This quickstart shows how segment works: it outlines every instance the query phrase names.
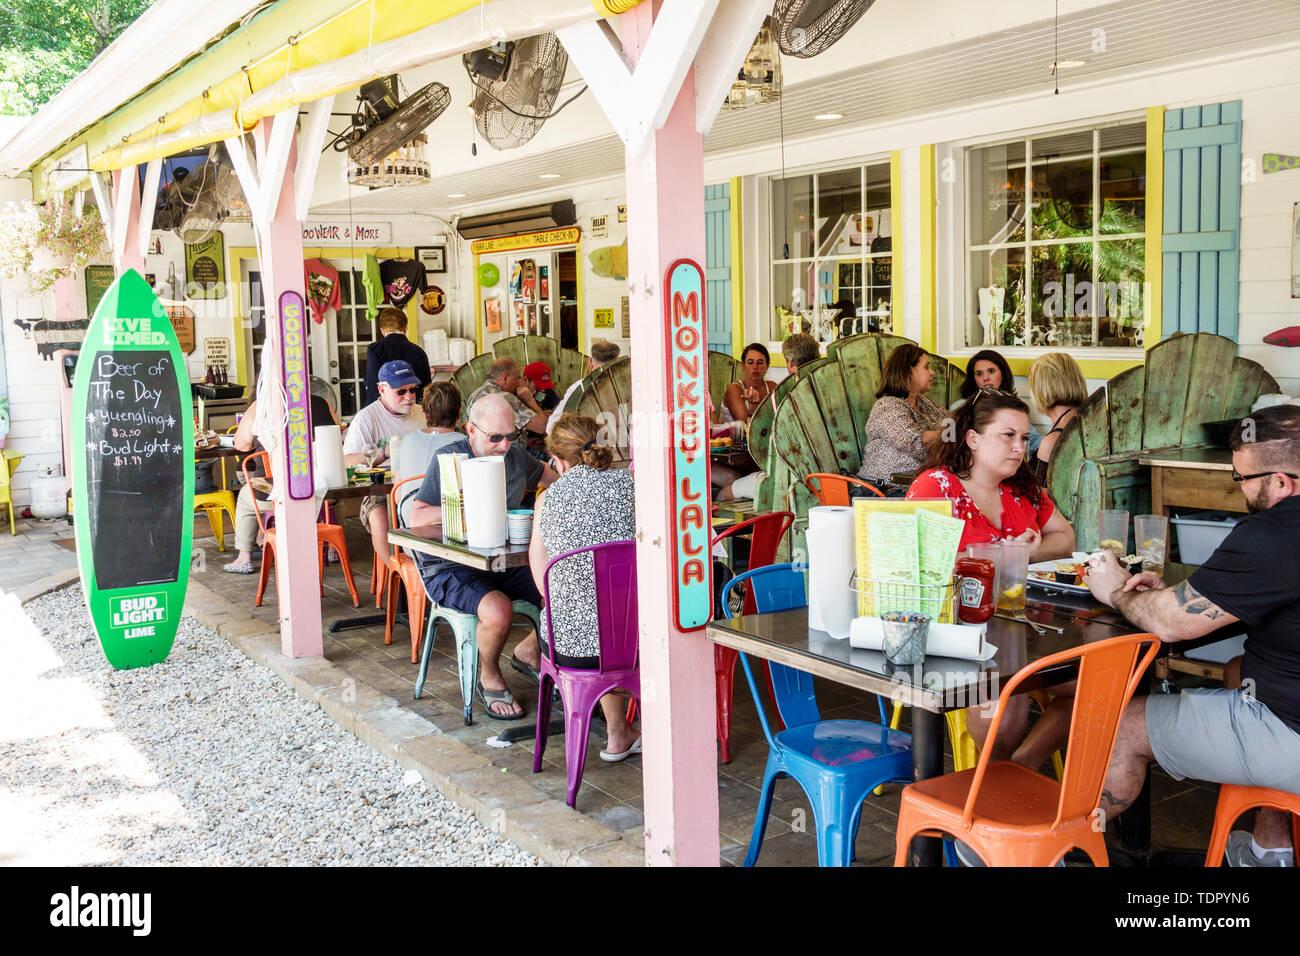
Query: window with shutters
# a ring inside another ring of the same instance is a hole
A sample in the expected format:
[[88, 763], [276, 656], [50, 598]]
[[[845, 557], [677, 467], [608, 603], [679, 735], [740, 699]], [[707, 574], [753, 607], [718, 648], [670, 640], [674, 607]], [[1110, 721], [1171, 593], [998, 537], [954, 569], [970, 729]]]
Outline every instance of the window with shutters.
[[963, 250], [964, 288], [957, 293], [949, 339], [957, 349], [1025, 347], [1031, 349], [1139, 348], [1144, 344], [1149, 290], [1145, 286], [1146, 128], [1143, 119], [1076, 129], [1036, 132], [964, 149], [965, 241]]

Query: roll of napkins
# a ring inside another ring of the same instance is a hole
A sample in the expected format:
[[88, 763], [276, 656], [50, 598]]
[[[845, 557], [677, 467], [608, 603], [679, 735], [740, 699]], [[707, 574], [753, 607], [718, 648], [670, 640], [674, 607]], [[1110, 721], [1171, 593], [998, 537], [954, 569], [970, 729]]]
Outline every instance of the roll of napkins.
[[[986, 624], [966, 625], [931, 622], [926, 647], [926, 656], [939, 656], [981, 661], [988, 661], [996, 655], [998, 649], [985, 640]], [[857, 617], [851, 622], [849, 639], [851, 647], [872, 650], [883, 650], [884, 634], [882, 623], [879, 617]]]
[[507, 537], [505, 464], [503, 456], [488, 456], [479, 458], [469, 458], [459, 463], [464, 500], [467, 541], [470, 547], [491, 548], [504, 546]]
[[841, 640], [849, 636], [849, 624], [856, 612], [857, 598], [850, 586], [855, 565], [854, 551], [855, 545], [853, 509], [848, 507], [821, 506], [810, 508], [807, 534], [808, 564], [809, 627], [824, 631]]
[[346, 485], [346, 467], [343, 456], [340, 429], [337, 425], [321, 425], [314, 428], [313, 450], [316, 470], [319, 477], [318, 483], [323, 483], [326, 488], [339, 488]]

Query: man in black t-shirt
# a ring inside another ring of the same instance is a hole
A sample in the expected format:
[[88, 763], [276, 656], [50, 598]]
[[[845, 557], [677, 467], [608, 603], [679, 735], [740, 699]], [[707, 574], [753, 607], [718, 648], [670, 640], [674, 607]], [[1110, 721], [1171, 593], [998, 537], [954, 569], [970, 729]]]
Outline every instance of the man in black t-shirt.
[[[505, 682], [499, 661], [514, 618], [513, 601], [522, 600], [540, 607], [542, 602], [528, 566], [501, 571], [482, 571], [419, 552], [416, 559], [429, 597], [437, 605], [477, 616], [478, 620], [476, 635], [480, 664], [480, 680], [476, 690], [487, 715], [498, 720], [517, 720], [525, 714]], [[469, 457], [503, 456], [505, 464], [507, 509], [518, 509], [527, 491], [548, 486], [558, 477], [551, 467], [526, 454], [519, 445], [514, 409], [498, 394], [479, 398], [470, 408], [467, 418], [467, 439], [440, 448], [438, 454], [466, 453]], [[436, 459], [429, 466], [411, 507], [409, 523], [412, 528], [442, 523], [441, 470]], [[519, 643], [514, 650], [516, 661], [526, 669], [537, 668], [541, 658], [535, 632]]]
[[416, 393], [415, 403], [419, 404], [422, 399], [422, 390], [431, 382], [431, 371], [427, 356], [423, 349], [407, 337], [408, 320], [404, 312], [397, 308], [387, 307], [380, 310], [377, 319], [380, 337], [368, 346], [365, 379], [365, 405], [370, 405], [378, 400], [379, 370], [390, 361], [400, 360], [407, 362], [419, 380], [421, 391]]
[[[1101, 809], [1111, 818], [1129, 806], [1142, 788], [1148, 762], [1154, 758], [1174, 779], [1193, 778], [1222, 783], [1266, 787], [1300, 795], [1300, 407], [1286, 405], [1261, 410], [1240, 421], [1230, 436], [1235, 480], [1240, 483], [1251, 516], [1239, 522], [1217, 550], [1187, 581], [1170, 588], [1149, 571], [1130, 577], [1107, 551], [1091, 568], [1086, 579], [1095, 597], [1121, 611], [1131, 622], [1169, 642], [1198, 638], [1238, 621], [1247, 629], [1239, 688], [1193, 690], [1133, 699], [1124, 714], [1102, 794]], [[1228, 862], [1238, 866], [1294, 866], [1289, 817], [1276, 810], [1258, 810], [1253, 834], [1234, 830], [1227, 845]]]

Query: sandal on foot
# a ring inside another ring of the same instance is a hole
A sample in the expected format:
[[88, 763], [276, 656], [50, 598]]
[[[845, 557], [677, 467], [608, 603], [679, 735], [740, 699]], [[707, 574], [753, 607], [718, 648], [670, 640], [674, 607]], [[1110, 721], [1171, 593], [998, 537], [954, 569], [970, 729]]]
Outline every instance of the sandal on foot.
[[539, 668], [528, 664], [512, 656], [510, 662], [513, 669], [518, 672], [527, 677], [535, 683], [540, 684], [540, 679], [541, 673]]
[[491, 708], [491, 704], [503, 704], [510, 707], [516, 703], [514, 696], [508, 688], [502, 689], [487, 689], [479, 682], [476, 689], [478, 698], [487, 716], [494, 719], [504, 721], [512, 721], [520, 719], [525, 716], [522, 710], [518, 713], [498, 713]]
[[240, 564], [233, 563], [223, 566], [223, 571], [227, 573], [246, 575], [254, 574], [256, 569], [250, 561]]
[[642, 751], [642, 738], [638, 737], [630, 746], [628, 749], [620, 753], [613, 753], [603, 750], [600, 751], [599, 755], [602, 760], [606, 762], [620, 762], [634, 754], [640, 754]]

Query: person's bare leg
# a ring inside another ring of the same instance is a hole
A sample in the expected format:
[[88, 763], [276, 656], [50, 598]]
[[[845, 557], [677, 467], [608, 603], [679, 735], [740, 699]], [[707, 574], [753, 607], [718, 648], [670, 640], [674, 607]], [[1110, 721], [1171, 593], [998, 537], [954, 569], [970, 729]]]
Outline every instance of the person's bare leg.
[[540, 647], [535, 629], [530, 629], [528, 634], [515, 646], [512, 653], [515, 658], [522, 663], [535, 668], [540, 666], [541, 654]]
[[1148, 764], [1154, 759], [1148, 737], [1145, 719], [1146, 697], [1133, 697], [1121, 717], [1115, 745], [1103, 787], [1100, 803], [1106, 821], [1112, 820], [1129, 807], [1139, 794], [1146, 780]]
[[386, 510], [381, 507], [369, 513], [368, 521], [374, 552], [385, 562], [390, 555], [390, 546], [387, 539], [388, 529], [388, 519]]
[[[500, 667], [500, 656], [505, 644], [513, 618], [513, 609], [511, 601], [502, 591], [492, 591], [480, 600], [477, 611], [478, 622], [477, 635], [480, 663], [480, 681], [485, 689], [496, 690], [507, 689], [508, 685]], [[513, 709], [495, 703], [492, 708], [499, 714], [524, 713], [516, 701]]]
[[1036, 722], [1012, 756], [1012, 760], [1036, 771], [1068, 740], [1070, 721], [1074, 700], [1072, 696], [1061, 696], [1051, 700], [1040, 719]]
[[[990, 759], [998, 761], [1011, 759], [1014, 752], [1025, 738], [1027, 731], [1029, 711], [1029, 700], [1024, 694], [1011, 697], [1003, 715]], [[979, 749], [983, 750], [995, 708], [991, 707], [972, 707], [968, 708], [966, 717], [967, 727]]]
[[[1280, 811], [1268, 808], [1257, 809], [1252, 835], [1257, 845], [1265, 849], [1274, 850], [1297, 849], [1292, 846], [1292, 839], [1290, 815]], [[1237, 656], [1224, 664], [1224, 687], [1231, 689], [1241, 688], [1241, 672], [1242, 656]]]
[[605, 717], [607, 731], [606, 752], [612, 754], [624, 753], [641, 736], [626, 719], [627, 700], [623, 695], [611, 693], [603, 696], [599, 701]]

